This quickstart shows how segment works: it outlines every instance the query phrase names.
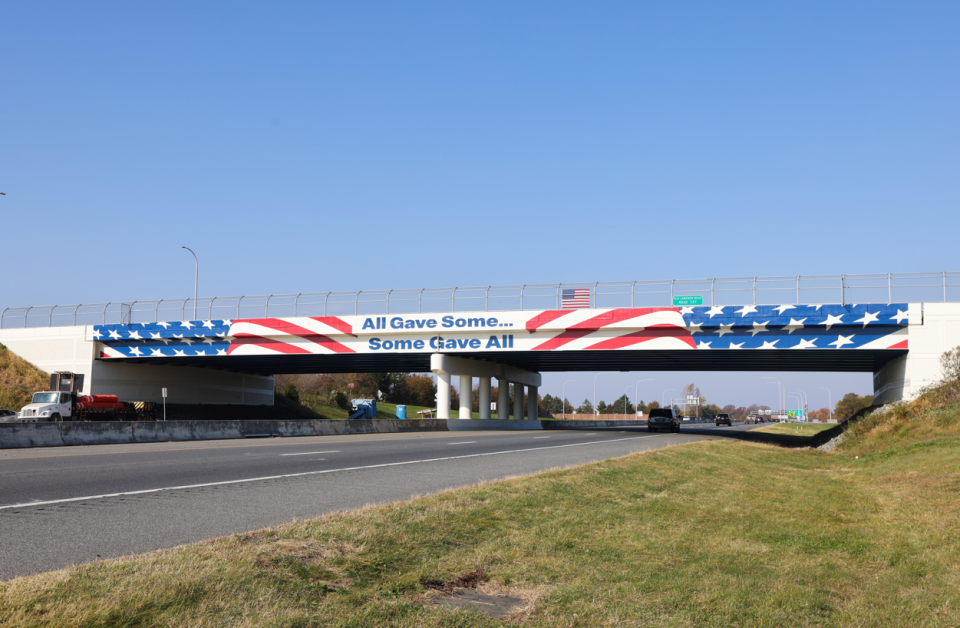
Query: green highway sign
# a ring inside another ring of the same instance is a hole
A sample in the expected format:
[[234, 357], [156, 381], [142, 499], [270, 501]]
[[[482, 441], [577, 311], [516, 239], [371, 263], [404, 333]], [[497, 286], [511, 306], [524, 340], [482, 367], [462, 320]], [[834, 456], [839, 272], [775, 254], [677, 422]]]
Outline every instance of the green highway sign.
[[688, 295], [684, 296], [673, 296], [673, 306], [696, 306], [703, 305], [703, 297], [699, 295]]

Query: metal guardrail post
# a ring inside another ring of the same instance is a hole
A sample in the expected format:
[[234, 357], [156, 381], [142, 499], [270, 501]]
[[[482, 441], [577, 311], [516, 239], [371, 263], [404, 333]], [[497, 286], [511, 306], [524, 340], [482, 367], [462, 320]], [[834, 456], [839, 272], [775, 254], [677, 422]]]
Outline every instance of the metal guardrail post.
[[359, 291], [355, 293], [355, 315], [359, 314], [358, 313], [358, 300], [360, 295], [362, 291]]
[[392, 292], [392, 289], [388, 291], [386, 301], [386, 312], [389, 316], [390, 310], [390, 296]]
[[102, 324], [106, 324], [105, 320], [106, 318], [106, 311], [110, 304], [111, 303], [108, 303], [104, 305], [102, 313]]
[[32, 307], [28, 307], [24, 314], [24, 323], [23, 327], [27, 329], [27, 326], [29, 311], [34, 308], [31, 306]]
[[298, 315], [298, 301], [302, 293], [298, 293], [298, 294], [295, 299], [294, 316], [295, 317], [299, 316]]
[[796, 276], [796, 305], [800, 305], [800, 276]]
[[269, 303], [273, 295], [268, 295], [265, 304], [264, 316], [265, 318], [269, 318]]
[[489, 292], [490, 286], [485, 287], [485, 312], [489, 312], [489, 302], [488, 304], [489, 296]]
[[635, 308], [635, 287], [636, 281], [634, 281], [631, 285], [631, 308]]
[[841, 274], [840, 279], [841, 304], [841, 305], [845, 307], [845, 276]]
[[73, 318], [73, 326], [76, 326], [77, 313], [79, 309], [80, 305], [78, 304], [75, 308]]
[[457, 287], [454, 287], [451, 293], [451, 312], [455, 312], [455, 302]]
[[756, 296], [756, 282], [757, 278], [753, 276], [752, 283], [753, 305], [756, 305], [757, 301]]
[[54, 310], [57, 306], [52, 306], [48, 312], [48, 327], [52, 327], [52, 314]]
[[420, 289], [419, 293], [418, 294], [418, 313], [422, 313], [422, 294], [424, 290], [425, 289]]
[[672, 279], [670, 283], [670, 290], [671, 300], [670, 305], [672, 306], [673, 304], [674, 290], [674, 284], [675, 280]]
[[523, 311], [524, 307], [523, 308], [524, 303], [523, 302], [524, 294], [525, 284], [521, 286], [520, 297], [520, 310]]
[[892, 286], [891, 273], [887, 273], [888, 285], [888, 304], [892, 303]]
[[712, 278], [714, 279], [711, 279], [711, 307], [715, 306], [715, 284], [716, 278]]
[[240, 317], [240, 311], [241, 305], [243, 298], [246, 298], [244, 296], [240, 296], [238, 299], [237, 304], [237, 309], [236, 318], [239, 319]]
[[946, 302], [947, 293], [946, 288], [946, 272], [942, 271], [943, 294], [943, 302]]
[[328, 315], [327, 314], [327, 301], [330, 293], [329, 292], [325, 294], [324, 305], [324, 316]]

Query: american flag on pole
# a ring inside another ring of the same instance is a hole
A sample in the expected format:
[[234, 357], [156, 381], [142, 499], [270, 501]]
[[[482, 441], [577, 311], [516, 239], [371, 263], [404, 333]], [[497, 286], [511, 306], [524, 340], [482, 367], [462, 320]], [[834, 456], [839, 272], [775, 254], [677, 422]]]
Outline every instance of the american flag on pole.
[[569, 309], [590, 308], [590, 288], [584, 288], [582, 289], [563, 289], [561, 296], [561, 309]]

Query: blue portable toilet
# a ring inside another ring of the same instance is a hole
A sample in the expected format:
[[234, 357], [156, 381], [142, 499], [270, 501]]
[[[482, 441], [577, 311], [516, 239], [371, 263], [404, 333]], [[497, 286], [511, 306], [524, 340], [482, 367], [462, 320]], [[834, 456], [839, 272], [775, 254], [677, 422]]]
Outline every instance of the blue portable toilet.
[[406, 419], [406, 409], [405, 405], [396, 405], [396, 419]]

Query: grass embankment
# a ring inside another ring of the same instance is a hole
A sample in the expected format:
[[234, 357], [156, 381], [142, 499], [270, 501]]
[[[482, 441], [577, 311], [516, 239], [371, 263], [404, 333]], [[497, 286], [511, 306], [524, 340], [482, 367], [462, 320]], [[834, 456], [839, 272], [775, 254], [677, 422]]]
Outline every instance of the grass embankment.
[[508, 623], [469, 611], [453, 611], [424, 602], [434, 595], [424, 583], [452, 580], [480, 569], [491, 579], [479, 590], [524, 598], [529, 605], [508, 622], [528, 626], [954, 626], [960, 624], [960, 424], [960, 405], [911, 420], [891, 415], [850, 433], [841, 453], [789, 449], [730, 440], [705, 441], [549, 473], [453, 491], [396, 504], [359, 510], [144, 555], [77, 567], [0, 584], [0, 617], [7, 625], [172, 626], [494, 626]]
[[[305, 395], [300, 399], [303, 406], [329, 419], [349, 419], [349, 412], [336, 406], [324, 404], [318, 398], [314, 398]], [[398, 404], [394, 404], [385, 402], [377, 402], [377, 419], [396, 419], [396, 408]], [[418, 406], [406, 405], [406, 415], [408, 419], [416, 419], [422, 417], [416, 412], [429, 408]]]
[[30, 402], [33, 392], [45, 390], [49, 387], [50, 378], [48, 374], [40, 370], [8, 349], [0, 343], [0, 408], [18, 411]]

